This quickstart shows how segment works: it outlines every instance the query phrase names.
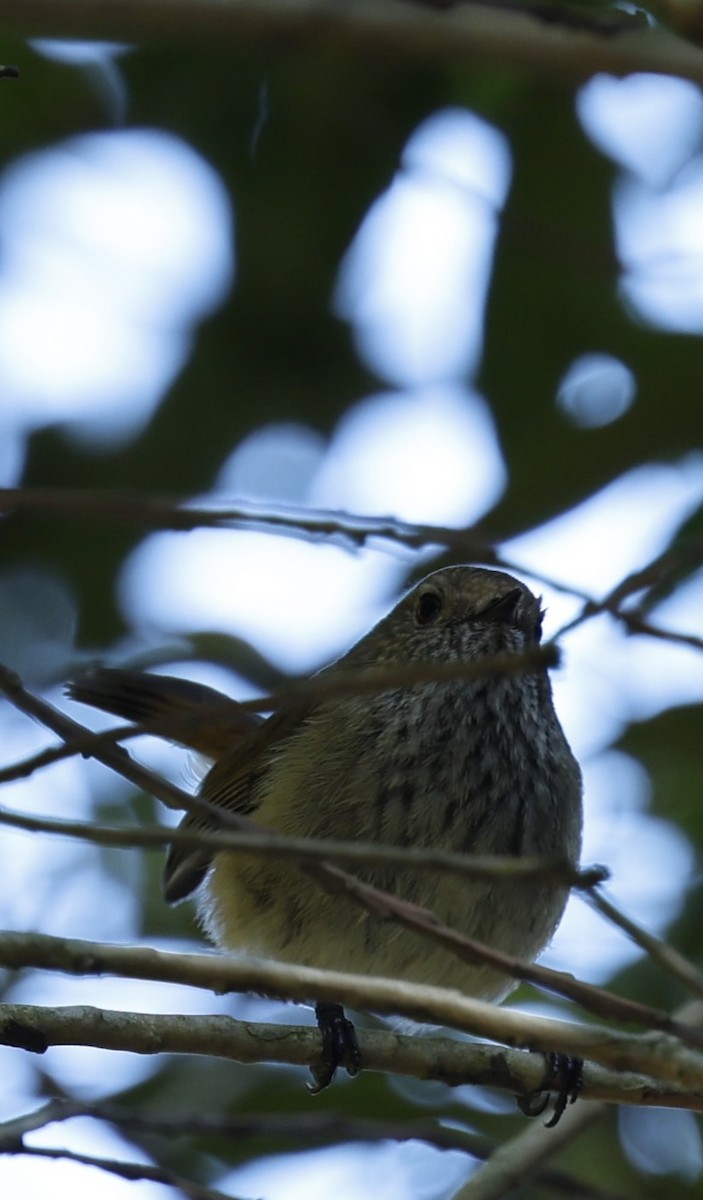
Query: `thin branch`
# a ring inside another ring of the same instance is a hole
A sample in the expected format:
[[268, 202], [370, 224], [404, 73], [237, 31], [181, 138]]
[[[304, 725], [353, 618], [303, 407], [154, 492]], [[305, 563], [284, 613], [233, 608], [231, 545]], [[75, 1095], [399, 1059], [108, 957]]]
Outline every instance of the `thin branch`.
[[[286, 1113], [249, 1113], [244, 1116], [221, 1117], [203, 1116], [202, 1112], [183, 1111], [177, 1117], [167, 1118], [139, 1113], [107, 1103], [82, 1104], [72, 1099], [52, 1101], [22, 1116], [0, 1124], [0, 1151], [6, 1129], [11, 1139], [15, 1129], [20, 1133], [42, 1128], [51, 1123], [86, 1117], [110, 1124], [127, 1133], [138, 1133], [164, 1137], [189, 1136], [226, 1138], [233, 1141], [253, 1138], [275, 1139], [277, 1144], [286, 1139], [292, 1139], [295, 1146], [317, 1144], [417, 1140], [441, 1150], [455, 1150], [484, 1161], [494, 1154], [496, 1146], [491, 1140], [466, 1129], [446, 1125], [430, 1118], [411, 1119], [400, 1121], [348, 1117], [332, 1112]], [[545, 1168], [536, 1176], [540, 1185], [580, 1200], [625, 1200], [621, 1195], [582, 1182], [566, 1172]]]
[[81, 1103], [72, 1099], [52, 1101], [29, 1113], [0, 1124], [0, 1152], [5, 1140], [17, 1140], [14, 1131], [30, 1132], [55, 1122], [63, 1122], [86, 1117], [111, 1124], [122, 1131], [171, 1138], [186, 1135], [225, 1138], [232, 1140], [245, 1138], [292, 1139], [297, 1149], [302, 1139], [306, 1144], [393, 1140], [399, 1141], [420, 1140], [441, 1150], [457, 1150], [485, 1160], [492, 1152], [492, 1143], [485, 1138], [454, 1126], [450, 1127], [430, 1118], [411, 1119], [400, 1121], [346, 1117], [334, 1112], [311, 1111], [306, 1113], [249, 1112], [240, 1116], [204, 1116], [202, 1110], [187, 1110], [169, 1118], [140, 1113], [108, 1103]]
[[89, 757], [91, 749], [106, 743], [115, 744], [144, 735], [144, 730], [133, 725], [126, 725], [114, 729], [97, 732], [85, 731], [86, 736], [57, 746], [49, 747], [14, 764], [0, 769], [0, 785], [29, 777], [37, 771], [71, 757], [80, 756]]
[[501, 652], [476, 661], [459, 661], [402, 663], [388, 662], [381, 665], [332, 675], [316, 676], [279, 687], [271, 694], [239, 702], [242, 711], [259, 712], [271, 712], [301, 704], [316, 704], [350, 696], [373, 694], [429, 682], [443, 683], [458, 680], [474, 680], [523, 674], [558, 666], [560, 661], [560, 651], [552, 641], [542, 645], [525, 647], [520, 653]]
[[[699, 650], [703, 649], [703, 639], [652, 625], [632, 610], [622, 610], [619, 602], [634, 588], [638, 575], [632, 575], [601, 602], [577, 588], [510, 561], [501, 556], [495, 544], [476, 529], [460, 529], [318, 510], [281, 509], [264, 511], [252, 505], [196, 507], [185, 500], [97, 489], [29, 488], [0, 488], [0, 513], [20, 512], [100, 521], [106, 519], [137, 523], [145, 527], [187, 532], [197, 528], [241, 528], [286, 533], [316, 540], [333, 538], [354, 546], [364, 545], [371, 539], [387, 541], [413, 549], [442, 546], [473, 562], [525, 574], [556, 590], [576, 596], [584, 602], [581, 613], [561, 629], [554, 641], [592, 616], [606, 611], [626, 625], [630, 632], [643, 634]], [[656, 565], [656, 561], [638, 574], [647, 579]], [[681, 553], [689, 561], [690, 551], [685, 547]], [[703, 53], [699, 54], [703, 83]], [[163, 0], [179, 4], [181, 0]], [[186, 6], [191, 0], [182, 0]]]
[[445, 925], [430, 911], [380, 890], [332, 867], [325, 867], [324, 886], [331, 890], [333, 880], [338, 879], [340, 892], [355, 899], [377, 918], [390, 919], [442, 945], [463, 961], [481, 965], [486, 964], [512, 978], [526, 982], [578, 1003], [588, 1011], [605, 1018], [642, 1024], [649, 1028], [673, 1034], [689, 1045], [703, 1048], [703, 1031], [682, 1026], [666, 1012], [616, 995], [596, 986], [582, 982], [570, 974], [534, 964], [505, 953]]
[[[401, 1015], [420, 1022], [447, 1026], [515, 1048], [552, 1052], [557, 1048], [564, 1053], [590, 1059], [608, 1068], [645, 1075], [694, 1090], [703, 1089], [703, 1055], [687, 1047], [678, 1037], [658, 1032], [639, 1034], [616, 1032], [604, 1026], [587, 1026], [541, 1018], [505, 1007], [500, 1008], [450, 990], [370, 976], [361, 976], [252, 959], [236, 959], [222, 956], [167, 953], [141, 947], [124, 947], [45, 935], [0, 933], [0, 963], [9, 969], [36, 968], [83, 976], [108, 975], [183, 984], [217, 992], [253, 992], [273, 998], [307, 1003], [311, 1000], [342, 1004], [353, 1009], [388, 1015]], [[680, 1022], [681, 1031], [699, 1040], [700, 1030]], [[20, 1029], [14, 1044], [24, 1045]]]
[[539, 882], [549, 881], [579, 890], [591, 888], [607, 877], [607, 870], [600, 866], [578, 869], [559, 859], [489, 855], [466, 855], [365, 842], [350, 842], [290, 837], [261, 830], [255, 833], [177, 829], [159, 826], [135, 828], [102, 825], [59, 818], [39, 817], [0, 807], [0, 825], [78, 839], [102, 846], [126, 848], [165, 848], [173, 843], [222, 851], [238, 851], [260, 857], [296, 861], [301, 863], [325, 860], [397, 867], [430, 872], [451, 873], [470, 879], [514, 879]]
[[[547, 1128], [535, 1123], [505, 1144], [467, 1184], [452, 1196], [452, 1200], [501, 1200], [517, 1183], [521, 1188], [529, 1180], [543, 1173], [545, 1160], [579, 1137], [608, 1113], [608, 1106], [601, 1102], [580, 1103], [565, 1112], [556, 1127]], [[703, 1004], [697, 1000], [688, 1002], [677, 1009], [675, 1015], [678, 1020], [703, 1027]]]
[[[52, 1046], [79, 1045], [147, 1055], [162, 1053], [212, 1056], [245, 1064], [272, 1063], [305, 1067], [316, 1061], [320, 1052], [319, 1032], [313, 1027], [239, 1021], [229, 1016], [190, 1016], [114, 1011], [87, 1006], [49, 1007], [3, 1003], [0, 1007], [0, 1043], [39, 1054]], [[559, 1087], [544, 1061], [544, 1054], [435, 1036], [403, 1035], [388, 1031], [358, 1029], [357, 1033], [365, 1069], [442, 1082], [452, 1087], [470, 1084], [494, 1087], [512, 1094], [529, 1094], [548, 1086]], [[703, 1072], [696, 1088], [660, 1080], [637, 1072], [611, 1070], [588, 1061], [584, 1066], [583, 1095], [609, 1103], [680, 1108], [703, 1112]], [[20, 1119], [0, 1125], [0, 1149], [28, 1132]], [[57, 1118], [52, 1109], [47, 1115], [42, 1108], [30, 1128], [39, 1128]], [[213, 1131], [212, 1118], [198, 1131]]]
[[608, 606], [618, 607], [626, 599], [637, 592], [660, 584], [678, 573], [681, 569], [694, 570], [700, 566], [703, 555], [703, 534], [688, 538], [674, 546], [670, 546], [642, 568], [630, 574], [609, 593], [604, 603]]
[[148, 1164], [116, 1160], [92, 1155], [88, 1155], [66, 1149], [31, 1146], [21, 1144], [14, 1146], [0, 1146], [0, 1153], [56, 1160], [60, 1159], [79, 1165], [91, 1166], [122, 1179], [132, 1182], [150, 1181], [177, 1189], [189, 1200], [234, 1200], [231, 1195], [187, 1179], [164, 1168]]
[[489, 1161], [452, 1196], [451, 1200], [500, 1200], [515, 1189], [522, 1190], [526, 1182], [542, 1171], [544, 1162], [585, 1132], [608, 1112], [606, 1104], [582, 1102], [565, 1112], [556, 1126], [548, 1129], [536, 1121], [519, 1134], [498, 1148]]
[[703, 976], [699, 970], [673, 947], [666, 942], [647, 931], [628, 917], [610, 901], [606, 897], [601, 890], [593, 889], [586, 896], [588, 902], [610, 921], [621, 929], [665, 971], [676, 979], [688, 990], [703, 1000]]
[[559, 629], [552, 640], [556, 642], [594, 616], [607, 613], [626, 626], [630, 634], [647, 636], [674, 644], [679, 644], [695, 650], [703, 650], [703, 638], [695, 635], [662, 628], [653, 624], [639, 615], [638, 611], [619, 608], [607, 599], [602, 601], [588, 600], [577, 615]]

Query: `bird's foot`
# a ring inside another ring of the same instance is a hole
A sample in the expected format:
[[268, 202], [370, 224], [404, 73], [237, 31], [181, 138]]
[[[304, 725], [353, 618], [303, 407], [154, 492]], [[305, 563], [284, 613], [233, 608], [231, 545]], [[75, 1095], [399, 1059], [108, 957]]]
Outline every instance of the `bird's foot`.
[[319, 1003], [314, 1007], [322, 1039], [322, 1050], [319, 1063], [311, 1066], [312, 1082], [307, 1084], [311, 1093], [316, 1094], [322, 1091], [332, 1082], [338, 1067], [343, 1067], [351, 1077], [356, 1075], [361, 1068], [361, 1056], [353, 1023], [347, 1019], [342, 1005], [331, 1003]]
[[546, 1128], [552, 1128], [558, 1124], [568, 1104], [576, 1101], [582, 1086], [583, 1059], [559, 1053], [551, 1053], [545, 1056], [545, 1064], [546, 1070], [544, 1084], [536, 1091], [516, 1098], [518, 1106], [523, 1114], [529, 1117], [541, 1116], [547, 1108], [550, 1098], [550, 1092], [556, 1091], [553, 1114], [546, 1123]]

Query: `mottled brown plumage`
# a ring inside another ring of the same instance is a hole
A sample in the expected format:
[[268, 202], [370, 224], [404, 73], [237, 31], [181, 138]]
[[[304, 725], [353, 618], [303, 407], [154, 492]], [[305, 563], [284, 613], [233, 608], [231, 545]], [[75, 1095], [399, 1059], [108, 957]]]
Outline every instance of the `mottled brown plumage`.
[[[202, 783], [201, 796], [216, 806], [252, 816], [259, 824], [284, 834], [368, 841], [454, 851], [519, 855], [561, 855], [576, 863], [580, 851], [581, 775], [554, 712], [546, 671], [445, 682], [427, 682], [370, 695], [340, 697], [278, 714], [263, 722], [211, 689], [156, 676], [105, 669], [72, 684], [71, 694], [215, 756], [216, 761]], [[201, 886], [198, 909], [208, 934], [222, 947], [282, 961], [454, 987], [473, 995], [493, 997], [506, 990], [509, 981], [490, 969], [461, 962], [448, 951], [403, 928], [374, 919], [344, 897], [327, 895], [290, 864], [225, 852], [213, 853], [178, 845], [169, 853], [164, 880], [166, 898], [173, 903]], [[540, 603], [525, 586], [503, 572], [455, 566], [430, 574], [342, 658], [319, 674], [320, 679], [383, 663], [476, 662], [505, 651], [517, 653], [540, 640]], [[511, 954], [534, 958], [551, 937], [564, 909], [566, 891], [554, 885], [480, 881], [379, 868], [361, 873], [366, 880], [433, 910], [448, 925]], [[185, 826], [202, 825], [203, 817], [185, 816]]]

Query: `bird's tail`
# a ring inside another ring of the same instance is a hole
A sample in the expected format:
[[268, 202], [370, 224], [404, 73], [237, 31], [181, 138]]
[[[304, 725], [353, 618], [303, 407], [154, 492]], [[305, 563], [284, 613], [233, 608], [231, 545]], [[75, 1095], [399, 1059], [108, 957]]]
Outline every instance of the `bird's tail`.
[[66, 692], [70, 698], [134, 722], [147, 732], [181, 744], [213, 759], [231, 749], [261, 723], [261, 717], [244, 710], [237, 702], [208, 686], [172, 676], [151, 674], [125, 669], [98, 668], [78, 676], [67, 685]]

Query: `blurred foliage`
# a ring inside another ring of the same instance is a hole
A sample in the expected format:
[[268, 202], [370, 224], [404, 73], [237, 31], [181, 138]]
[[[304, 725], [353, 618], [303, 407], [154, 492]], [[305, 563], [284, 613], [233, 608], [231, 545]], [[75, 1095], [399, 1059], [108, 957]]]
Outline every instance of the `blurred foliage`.
[[[504, 131], [513, 155], [514, 179], [500, 227], [485, 329], [484, 355], [478, 384], [493, 408], [509, 470], [508, 489], [484, 526], [487, 537], [506, 537], [567, 510], [629, 467], [655, 458], [670, 461], [692, 447], [700, 430], [700, 338], [664, 333], [635, 324], [618, 300], [610, 205], [613, 168], [590, 144], [575, 118], [575, 85], [558, 85], [506, 66], [441, 64], [384, 53], [278, 44], [255, 52], [231, 40], [220, 47], [152, 42], [136, 46], [118, 62], [128, 93], [128, 123], [172, 131], [192, 144], [219, 172], [236, 203], [238, 263], [236, 288], [216, 314], [201, 327], [187, 365], [141, 437], [95, 454], [69, 440], [61, 428], [41, 428], [31, 437], [23, 481], [27, 486], [106, 487], [185, 495], [206, 491], [232, 448], [263, 422], [304, 422], [328, 436], [351, 403], [385, 384], [372, 376], [356, 355], [349, 327], [330, 313], [330, 298], [339, 263], [370, 204], [394, 177], [405, 141], [421, 120], [443, 107], [465, 105]], [[0, 524], [0, 554], [4, 568], [36, 566], [67, 581], [78, 603], [80, 646], [108, 648], [125, 629], [114, 599], [114, 581], [123, 559], [144, 534], [138, 526], [11, 516]], [[105, 108], [87, 70], [49, 62], [20, 43], [6, 43], [2, 54], [22, 67], [22, 83], [2, 88], [3, 164], [69, 135], [107, 127]], [[300, 1073], [214, 1062], [159, 1060], [147, 1082], [114, 1099], [161, 1114], [214, 1103], [224, 1111], [296, 1112], [308, 1105]], [[668, 712], [628, 732], [621, 747], [641, 759], [655, 781], [654, 810], [678, 822], [698, 847], [703, 843], [703, 815], [699, 800], [700, 708]], [[607, 351], [628, 365], [637, 379], [638, 400], [620, 420], [593, 430], [571, 425], [555, 406], [556, 387], [573, 358], [588, 351]], [[641, 1177], [619, 1151], [613, 1117], [566, 1151], [558, 1163], [601, 1188], [607, 1162], [609, 1195], [670, 1196], [669, 1183]], [[285, 1141], [234, 1143], [186, 1138], [141, 1140], [156, 1159], [193, 1178], [212, 1180], [222, 1168], [290, 1145]], [[365, 1074], [351, 1086], [338, 1086], [313, 1103], [351, 1115], [397, 1118], [423, 1114], [390, 1080]], [[196, 934], [189, 909], [168, 912], [160, 901], [158, 855], [148, 855], [142, 932], [160, 937]], [[245, 644], [207, 632], [194, 641], [203, 658], [216, 657], [268, 687], [275, 675]], [[499, 1141], [522, 1127], [522, 1118], [474, 1113], [445, 1090], [441, 1116], [470, 1123]], [[699, 888], [673, 934], [684, 951], [698, 958], [703, 897]], [[642, 966], [619, 981], [652, 1003], [675, 1003], [676, 995], [656, 993], [655, 973]], [[703, 1187], [675, 1180], [677, 1196], [703, 1195]], [[264, 93], [267, 115], [258, 131]], [[524, 1196], [546, 1194], [535, 1185]]]

